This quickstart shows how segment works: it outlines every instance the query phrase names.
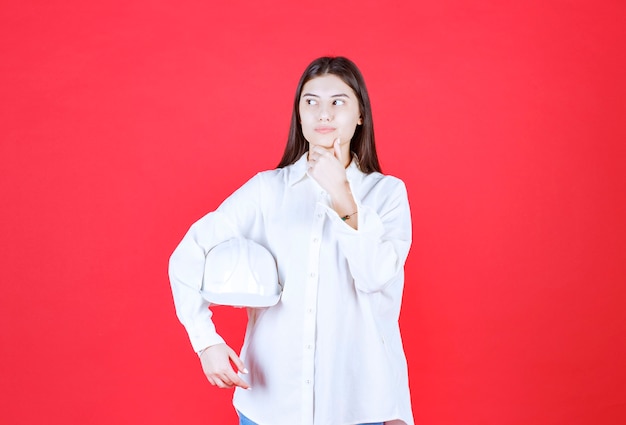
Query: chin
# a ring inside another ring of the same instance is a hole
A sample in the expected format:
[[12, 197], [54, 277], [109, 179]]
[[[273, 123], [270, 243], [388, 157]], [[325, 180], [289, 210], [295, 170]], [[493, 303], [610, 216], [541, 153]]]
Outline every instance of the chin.
[[323, 140], [325, 141], [312, 141], [314, 142], [309, 141], [309, 145], [314, 146], [318, 146], [329, 149], [333, 147], [333, 140], [329, 141]]

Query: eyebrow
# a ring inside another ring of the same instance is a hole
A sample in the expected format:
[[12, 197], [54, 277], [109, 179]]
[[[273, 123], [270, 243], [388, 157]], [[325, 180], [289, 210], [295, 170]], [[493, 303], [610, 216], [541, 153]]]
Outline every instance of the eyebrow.
[[[332, 95], [331, 98], [342, 97], [349, 97], [348, 95], [343, 93], [339, 93], [339, 94]], [[303, 97], [308, 96], [315, 97], [319, 98], [320, 96], [315, 94], [309, 93], [305, 93], [301, 95]]]

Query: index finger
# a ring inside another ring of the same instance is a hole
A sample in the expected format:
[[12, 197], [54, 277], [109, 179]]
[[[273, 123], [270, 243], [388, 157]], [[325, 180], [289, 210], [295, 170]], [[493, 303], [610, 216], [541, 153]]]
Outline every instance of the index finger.
[[233, 371], [234, 372], [229, 372], [226, 374], [230, 381], [232, 385], [240, 387], [244, 389], [250, 389], [250, 385], [245, 381], [237, 374]]

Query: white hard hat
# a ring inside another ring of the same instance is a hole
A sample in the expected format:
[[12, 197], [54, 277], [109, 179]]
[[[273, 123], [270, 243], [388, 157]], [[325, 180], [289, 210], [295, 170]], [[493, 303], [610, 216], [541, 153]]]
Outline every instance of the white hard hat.
[[268, 307], [276, 304], [281, 296], [282, 288], [278, 280], [276, 261], [270, 252], [261, 245], [251, 240], [243, 238], [234, 238], [219, 244], [210, 250], [206, 257], [202, 291], [203, 298], [214, 304], [234, 306], [259, 307]]

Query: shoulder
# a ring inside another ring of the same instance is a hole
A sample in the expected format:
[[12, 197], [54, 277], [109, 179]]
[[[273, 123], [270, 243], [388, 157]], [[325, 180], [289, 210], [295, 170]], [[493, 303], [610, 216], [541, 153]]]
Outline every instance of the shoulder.
[[279, 169], [275, 169], [260, 171], [251, 177], [242, 187], [245, 187], [247, 191], [252, 191], [257, 196], [264, 196], [270, 193], [275, 193], [280, 192], [288, 186], [289, 178], [289, 172], [284, 168]]
[[395, 176], [386, 174], [383, 174], [379, 172], [373, 172], [368, 174], [364, 174], [364, 178], [367, 179], [371, 179], [374, 181], [383, 181], [390, 184], [404, 184], [402, 180], [399, 178]]
[[289, 173], [288, 167], [280, 168], [268, 170], [260, 171], [252, 178], [256, 180], [261, 184], [279, 184], [286, 181], [288, 177]]
[[390, 175], [386, 175], [379, 172], [374, 172], [367, 174], [363, 174], [362, 178], [363, 184], [367, 185], [371, 187], [383, 188], [387, 190], [393, 189], [406, 192], [406, 186], [403, 180], [397, 177]]
[[306, 173], [306, 158], [304, 154], [299, 161], [281, 168], [277, 168], [260, 172], [255, 176], [265, 184], [276, 186], [292, 184], [303, 178]]

